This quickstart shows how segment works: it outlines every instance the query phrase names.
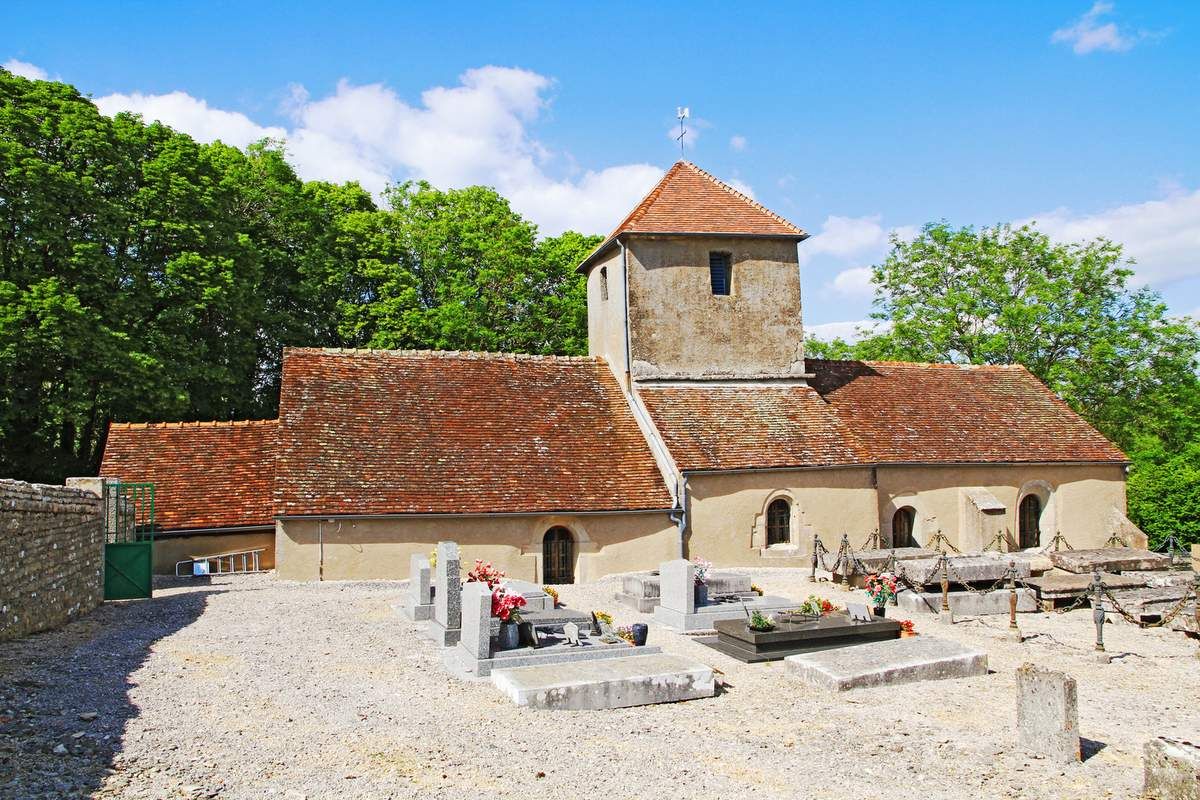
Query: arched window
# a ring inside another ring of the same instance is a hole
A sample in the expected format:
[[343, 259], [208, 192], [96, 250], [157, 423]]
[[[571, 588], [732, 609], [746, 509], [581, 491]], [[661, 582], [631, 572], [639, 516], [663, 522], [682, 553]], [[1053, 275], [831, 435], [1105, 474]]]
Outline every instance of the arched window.
[[769, 504], [767, 514], [767, 546], [782, 544], [790, 544], [790, 526], [791, 508], [787, 499], [779, 498]]
[[575, 555], [574, 539], [566, 527], [556, 526], [549, 529], [543, 537], [543, 581], [548, 584], [573, 584]]
[[1040, 527], [1040, 519], [1042, 511], [1042, 503], [1037, 495], [1029, 494], [1022, 499], [1019, 506], [1019, 545], [1021, 549], [1040, 547], [1041, 532]]
[[892, 520], [892, 535], [891, 539], [892, 547], [916, 547], [917, 544], [913, 535], [915, 526], [915, 510], [910, 505], [896, 510]]

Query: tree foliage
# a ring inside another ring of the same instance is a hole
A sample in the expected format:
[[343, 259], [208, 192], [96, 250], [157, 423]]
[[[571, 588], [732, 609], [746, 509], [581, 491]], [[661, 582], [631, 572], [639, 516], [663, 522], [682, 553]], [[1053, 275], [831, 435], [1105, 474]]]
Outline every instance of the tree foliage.
[[572, 233], [544, 240], [491, 189], [476, 187], [445, 192], [417, 183], [392, 188], [382, 209], [358, 184], [302, 183], [285, 160], [282, 143], [266, 142], [241, 150], [218, 143], [200, 144], [186, 135], [128, 114], [107, 118], [69, 85], [22, 79], [0, 69], [0, 475], [55, 482], [70, 474], [95, 474], [109, 421], [267, 418], [276, 414], [282, 347], [288, 345], [442, 348], [577, 353], [586, 351], [584, 289], [573, 268], [597, 240]]
[[1055, 243], [1034, 227], [954, 228], [943, 222], [927, 225], [912, 242], [894, 238], [887, 258], [873, 269], [877, 332], [851, 344], [841, 340], [808, 343], [811, 355], [827, 357], [1024, 365], [1131, 456], [1134, 462], [1130, 486], [1130, 515], [1146, 532], [1162, 530], [1164, 519], [1176, 527], [1189, 518], [1192, 537], [1200, 526], [1200, 485], [1181, 479], [1196, 459], [1195, 447], [1200, 440], [1200, 385], [1196, 374], [1200, 335], [1193, 321], [1170, 318], [1160, 296], [1148, 288], [1130, 287], [1132, 271], [1119, 246], [1102, 238], [1079, 244]]

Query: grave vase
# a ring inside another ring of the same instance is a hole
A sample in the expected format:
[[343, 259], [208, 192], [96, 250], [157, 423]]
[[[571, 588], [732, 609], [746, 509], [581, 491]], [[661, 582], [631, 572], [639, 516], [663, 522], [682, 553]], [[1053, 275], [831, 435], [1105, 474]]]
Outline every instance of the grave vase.
[[873, 612], [875, 617], [884, 618], [886, 615], [886, 605], [877, 605], [873, 607]]
[[500, 650], [509, 650], [516, 649], [519, 645], [519, 627], [517, 623], [509, 621], [501, 623], [498, 638], [498, 646]]
[[519, 636], [519, 645], [523, 647], [537, 647], [538, 643], [536, 631], [532, 622], [522, 622], [517, 624]]
[[642, 646], [646, 645], [648, 634], [648, 626], [643, 623], [634, 623], [631, 627], [634, 646]]
[[708, 601], [708, 588], [706, 584], [700, 583], [696, 583], [694, 587], [695, 599], [695, 605], [699, 607], [707, 605]]

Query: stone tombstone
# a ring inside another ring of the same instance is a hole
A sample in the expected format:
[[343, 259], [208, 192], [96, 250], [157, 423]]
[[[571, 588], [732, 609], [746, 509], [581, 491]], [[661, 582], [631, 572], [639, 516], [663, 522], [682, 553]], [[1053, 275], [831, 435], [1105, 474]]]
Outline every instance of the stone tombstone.
[[1081, 760], [1081, 746], [1078, 721], [1077, 686], [1075, 679], [1061, 672], [1044, 669], [1031, 663], [1025, 663], [1016, 670], [1018, 746], [1023, 749], [1043, 756], [1052, 762], [1073, 763]]
[[1165, 800], [1200, 800], [1200, 745], [1182, 740], [1159, 737], [1145, 743], [1144, 755], [1143, 796]]
[[[474, 659], [487, 659], [491, 657], [491, 627], [492, 593], [487, 584], [482, 582], [469, 582], [461, 590], [461, 631], [459, 643]], [[439, 553], [439, 566], [442, 560]]]
[[660, 584], [661, 604], [664, 608], [688, 614], [696, 613], [695, 592], [695, 566], [689, 561], [682, 559], [671, 560], [660, 564]]
[[431, 568], [427, 557], [423, 555], [413, 554], [410, 560], [410, 590], [409, 605], [414, 619], [429, 619], [432, 601], [431, 574]]
[[461, 628], [461, 598], [462, 588], [460, 568], [460, 558], [457, 544], [451, 541], [442, 541], [437, 544], [437, 559], [434, 601], [434, 621], [446, 629], [455, 630]]

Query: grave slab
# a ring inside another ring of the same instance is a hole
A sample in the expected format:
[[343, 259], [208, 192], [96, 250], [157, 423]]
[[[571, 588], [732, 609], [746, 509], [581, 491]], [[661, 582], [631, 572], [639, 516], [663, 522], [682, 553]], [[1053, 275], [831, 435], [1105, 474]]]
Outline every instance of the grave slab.
[[493, 683], [518, 706], [541, 710], [602, 710], [706, 698], [715, 695], [715, 681], [712, 669], [698, 662], [681, 656], [660, 654], [640, 654], [618, 658], [553, 665], [498, 669], [492, 673]]
[[1189, 741], [1159, 737], [1146, 743], [1144, 750], [1143, 796], [1160, 800], [1200, 800], [1200, 746]]
[[809, 685], [833, 691], [845, 691], [857, 688], [892, 685], [924, 681], [980, 676], [987, 673], [987, 653], [952, 641], [922, 635], [914, 637], [858, 645], [833, 650], [789, 656], [785, 660], [788, 671]]
[[1055, 567], [1076, 574], [1090, 573], [1097, 569], [1106, 572], [1145, 571], [1169, 570], [1171, 563], [1168, 556], [1150, 551], [1131, 548], [1100, 548], [1084, 550], [1065, 550], [1049, 553], [1050, 558]]
[[1171, 570], [1169, 571], [1127, 571], [1120, 574], [1125, 578], [1144, 581], [1144, 585], [1148, 587], [1192, 586], [1195, 579], [1195, 573], [1190, 570]]
[[[967, 616], [1006, 615], [1010, 613], [1010, 591], [1005, 588], [986, 593], [975, 593], [964, 591], [952, 591], [947, 594], [951, 613], [956, 617]], [[917, 614], [935, 614], [941, 612], [942, 598], [941, 592], [929, 592], [917, 593], [910, 590], [902, 590], [897, 595], [897, 606], [901, 612]], [[1038, 611], [1037, 595], [1032, 589], [1018, 588], [1017, 593], [1018, 601], [1017, 610], [1020, 614]]]
[[501, 582], [503, 587], [510, 593], [520, 594], [526, 601], [526, 605], [523, 610], [532, 612], [549, 611], [554, 609], [554, 599], [544, 591], [541, 586], [528, 581], [506, 578]]
[[[1073, 600], [1088, 591], [1092, 580], [1091, 574], [1077, 574], [1058, 571], [1026, 579], [1024, 583], [1034, 588], [1043, 603], [1050, 603]], [[1101, 578], [1110, 590], [1144, 587], [1146, 583], [1144, 578], [1110, 573], [1102, 573]]]
[[759, 596], [755, 593], [750, 599], [733, 596], [711, 598], [708, 605], [697, 607], [693, 605], [693, 612], [684, 612], [670, 608], [663, 604], [654, 609], [653, 618], [656, 623], [677, 632], [702, 632], [715, 630], [715, 625], [719, 620], [746, 619], [747, 614], [757, 610], [767, 613], [775, 613], [796, 608], [799, 603], [780, 596]]
[[1061, 672], [1044, 669], [1032, 663], [1025, 663], [1016, 670], [1017, 702], [1017, 731], [1018, 745], [1025, 750], [1058, 763], [1073, 763], [1081, 760], [1081, 749], [1078, 720], [1077, 688], [1075, 679]]
[[458, 644], [460, 633], [462, 612], [461, 603], [461, 594], [462, 588], [459, 549], [454, 541], [440, 541], [437, 545], [437, 563], [435, 571], [435, 588], [433, 600], [433, 618], [428, 630], [429, 634], [434, 641], [444, 647], [450, 647]]
[[802, 621], [790, 621], [786, 618], [777, 620], [777, 627], [771, 631], [754, 631], [749, 628], [745, 619], [720, 620], [714, 624], [718, 637], [700, 640], [703, 644], [745, 663], [757, 663], [780, 660], [790, 655], [820, 651], [900, 638], [900, 622], [877, 617], [869, 622], [854, 622], [846, 613], [835, 613], [818, 618], [801, 618]]
[[[642, 613], [651, 613], [661, 602], [660, 574], [656, 571], [630, 574], [622, 577], [621, 590], [614, 594], [614, 600]], [[711, 595], [736, 594], [752, 595], [750, 575], [725, 572], [710, 572], [707, 583]]]
[[401, 612], [411, 621], [426, 621], [432, 619], [433, 613], [431, 570], [428, 558], [424, 555], [412, 554], [410, 562], [410, 573], [409, 596]]
[[1032, 575], [1040, 575], [1053, 569], [1054, 565], [1047, 554], [1034, 551], [1018, 551], [1012, 552], [984, 551], [981, 555], [999, 560], [1005, 563], [1011, 561], [1027, 564]]
[[917, 547], [903, 547], [891, 549], [875, 549], [858, 551], [853, 554], [868, 570], [877, 572], [890, 565], [892, 553], [897, 561], [910, 561], [920, 559], [937, 559], [940, 555], [939, 551], [933, 549]]
[[[1006, 577], [1009, 569], [1009, 560], [992, 558], [984, 555], [948, 556], [948, 569], [950, 583], [991, 583]], [[942, 571], [938, 564], [938, 558], [931, 559], [915, 559], [904, 563], [905, 575], [914, 583], [924, 580], [926, 585], [940, 584]], [[1016, 560], [1015, 567], [1017, 579], [1029, 578], [1032, 567], [1028, 561]]]
[[[1194, 603], [1190, 602], [1195, 593], [1191, 586], [1162, 586], [1148, 588], [1111, 591], [1112, 595], [1121, 606], [1136, 619], [1145, 622], [1154, 622], [1175, 608], [1182, 599], [1189, 598], [1182, 615], [1192, 615]], [[1112, 601], [1106, 597], [1102, 600], [1101, 605], [1113, 621], [1124, 621], [1123, 617], [1118, 613]]]

